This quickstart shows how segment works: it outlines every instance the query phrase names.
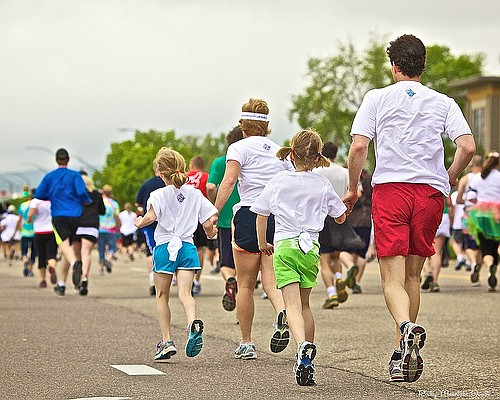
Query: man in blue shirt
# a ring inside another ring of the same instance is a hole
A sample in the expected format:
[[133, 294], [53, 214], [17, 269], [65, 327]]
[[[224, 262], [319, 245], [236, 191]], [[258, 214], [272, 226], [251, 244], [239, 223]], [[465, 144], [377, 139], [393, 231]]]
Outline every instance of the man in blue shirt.
[[62, 148], [56, 151], [56, 161], [59, 167], [45, 175], [35, 193], [35, 197], [41, 200], [51, 200], [51, 205], [52, 221], [59, 248], [64, 257], [62, 264], [62, 273], [57, 276], [62, 276], [62, 280], [58, 282], [54, 289], [57, 294], [63, 296], [65, 293], [65, 284], [69, 268], [71, 265], [73, 269], [72, 279], [75, 286], [79, 287], [82, 273], [82, 262], [77, 260], [70, 242], [71, 237], [75, 235], [78, 223], [78, 218], [81, 216], [83, 203], [90, 203], [91, 199], [87, 190], [84, 182], [79, 172], [68, 169], [69, 155], [65, 149]]

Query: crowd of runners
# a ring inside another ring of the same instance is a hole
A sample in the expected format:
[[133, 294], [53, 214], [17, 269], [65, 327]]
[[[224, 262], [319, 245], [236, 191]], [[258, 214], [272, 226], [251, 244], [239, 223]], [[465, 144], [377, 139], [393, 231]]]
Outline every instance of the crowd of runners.
[[[362, 293], [361, 281], [367, 261], [378, 259], [385, 302], [396, 324], [388, 370], [390, 381], [414, 382], [423, 374], [424, 362], [420, 352], [427, 338], [426, 329], [417, 323], [421, 290], [440, 292], [439, 273], [452, 251], [456, 257], [455, 269], [469, 271], [472, 285], [477, 285], [482, 268], [488, 273], [488, 291], [496, 291], [500, 233], [500, 186], [499, 153], [493, 150], [484, 156], [474, 155], [476, 150], [472, 133], [456, 101], [419, 83], [425, 64], [425, 45], [413, 35], [404, 35], [391, 42], [387, 51], [395, 84], [366, 93], [351, 128], [352, 141], [346, 167], [336, 162], [338, 148], [334, 142], [322, 142], [320, 135], [312, 129], [301, 130], [290, 138], [290, 146], [282, 147], [269, 139], [269, 106], [264, 100], [252, 98], [241, 107], [239, 124], [227, 134], [227, 152], [212, 163], [207, 174], [202, 154], [187, 161], [174, 149], [160, 148], [153, 162], [154, 175], [138, 185], [135, 205], [129, 202], [119, 206], [108, 184], [97, 190], [90, 176], [68, 168], [69, 153], [59, 148], [55, 156], [58, 168], [46, 175], [34, 192], [17, 208], [7, 204], [1, 220], [3, 257], [10, 263], [18, 253], [26, 277], [34, 276], [33, 267], [37, 258], [41, 289], [50, 281], [58, 295], [65, 296], [67, 276], [71, 271], [72, 283], [81, 296], [88, 296], [92, 249], [97, 248], [100, 274], [111, 273], [118, 251], [126, 261], [133, 261], [138, 251], [146, 254], [150, 294], [155, 296], [162, 338], [157, 344], [154, 360], [167, 361], [178, 352], [171, 336], [170, 288], [174, 285], [186, 315], [187, 329], [186, 355], [193, 358], [202, 351], [204, 323], [196, 312], [195, 297], [203, 294], [200, 276], [206, 258], [211, 262], [211, 272], [223, 276], [222, 307], [227, 311], [236, 310], [241, 336], [233, 357], [244, 360], [256, 359], [258, 351], [252, 339], [255, 289], [260, 283], [275, 312], [274, 330], [269, 332], [269, 350], [277, 354], [285, 349], [293, 338], [297, 349], [294, 374], [298, 386], [315, 385], [314, 359], [316, 355], [314, 313], [308, 300], [320, 274], [327, 293], [322, 309], [333, 309], [348, 300], [349, 295]], [[445, 169], [442, 134], [446, 134], [457, 146], [451, 167]], [[375, 141], [376, 166], [372, 176], [365, 168], [370, 141]]]

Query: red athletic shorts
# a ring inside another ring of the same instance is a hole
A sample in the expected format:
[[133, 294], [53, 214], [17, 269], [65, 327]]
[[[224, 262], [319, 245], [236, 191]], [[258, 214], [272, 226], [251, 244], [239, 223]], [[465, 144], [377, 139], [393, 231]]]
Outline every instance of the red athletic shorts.
[[377, 256], [382, 257], [417, 255], [423, 257], [429, 257], [434, 254], [433, 242], [438, 227], [441, 221], [444, 205], [444, 196], [441, 192], [426, 184], [398, 183], [375, 184], [373, 191], [372, 204], [372, 213], [374, 228], [374, 234]]

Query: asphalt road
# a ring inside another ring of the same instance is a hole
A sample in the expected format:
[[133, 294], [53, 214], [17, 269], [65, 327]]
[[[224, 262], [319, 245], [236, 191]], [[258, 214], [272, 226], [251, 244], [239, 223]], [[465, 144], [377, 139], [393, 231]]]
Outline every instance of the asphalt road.
[[[471, 287], [466, 271], [455, 271], [452, 265], [441, 272], [441, 293], [423, 293], [420, 322], [428, 331], [428, 339], [422, 353], [426, 367], [422, 378], [414, 384], [396, 384], [388, 382], [387, 365], [392, 349], [393, 322], [384, 304], [376, 262], [369, 264], [362, 282], [363, 294], [350, 296], [347, 302], [333, 310], [321, 310], [326, 295], [321, 280], [313, 291], [311, 300], [316, 321], [318, 354], [315, 361], [317, 386], [301, 388], [295, 384], [293, 371], [295, 344], [276, 356], [268, 350], [274, 314], [269, 301], [260, 299], [261, 289], [255, 291], [256, 315], [252, 334], [259, 354], [257, 360], [235, 360], [232, 354], [239, 341], [239, 330], [234, 312], [226, 312], [222, 307], [223, 281], [221, 275], [211, 275], [207, 266], [202, 277], [202, 293], [197, 299], [197, 314], [205, 323], [204, 348], [198, 357], [188, 359], [183, 353], [186, 321], [174, 287], [171, 299], [173, 334], [179, 353], [167, 363], [153, 363], [156, 342], [161, 338], [154, 298], [149, 296], [145, 258], [126, 263], [122, 257], [114, 265], [113, 273], [100, 277], [95, 266], [90, 275], [89, 295], [83, 298], [69, 289], [64, 297], [56, 296], [51, 288], [38, 289], [38, 278], [24, 278], [19, 260], [11, 266], [0, 260], [0, 399], [205, 399], [365, 399], [466, 398], [500, 399], [499, 292], [487, 293], [486, 270], [481, 274], [481, 287]], [[152, 367], [160, 375], [129, 375], [111, 365], [136, 365]]]

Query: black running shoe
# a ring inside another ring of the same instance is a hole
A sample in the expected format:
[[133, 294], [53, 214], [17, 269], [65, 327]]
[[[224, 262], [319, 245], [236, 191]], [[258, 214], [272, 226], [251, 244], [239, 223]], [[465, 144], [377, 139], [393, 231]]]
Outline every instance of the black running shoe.
[[150, 297], [151, 296], [156, 296], [156, 289], [154, 285], [150, 285], [149, 290]]
[[112, 264], [109, 260], [105, 259], [104, 259], [103, 263], [105, 267], [106, 271], [106, 272], [111, 273], [112, 271]]
[[489, 291], [494, 291], [496, 290], [497, 282], [496, 271], [497, 273], [497, 265], [494, 264], [490, 266], [489, 270], [488, 283], [489, 287]]
[[54, 291], [57, 295], [62, 296], [66, 295], [65, 294], [66, 287], [64, 286], [57, 285], [55, 286], [54, 287]]
[[79, 286], [82, 274], [82, 262], [80, 261], [75, 261], [75, 263], [73, 265], [72, 281], [75, 286]]
[[86, 277], [82, 278], [79, 289], [79, 294], [82, 296], [86, 296], [88, 293], [88, 281]]
[[276, 317], [276, 321], [274, 325], [275, 330], [270, 340], [270, 350], [274, 353], [278, 353], [284, 350], [287, 346], [289, 342], [290, 336], [289, 328], [287, 323], [286, 310], [281, 310]]
[[227, 311], [232, 311], [236, 308], [236, 304], [237, 282], [235, 278], [231, 277], [226, 281], [225, 288], [225, 293], [223, 296], [222, 300], [223, 308]]
[[426, 274], [424, 278], [424, 280], [421, 286], [421, 289], [425, 290], [429, 290], [430, 286], [430, 285], [433, 281], [433, 277], [432, 274]]
[[481, 266], [478, 264], [476, 264], [473, 269], [472, 273], [470, 276], [471, 284], [474, 286], [478, 286], [480, 285], [479, 280], [479, 273]]

